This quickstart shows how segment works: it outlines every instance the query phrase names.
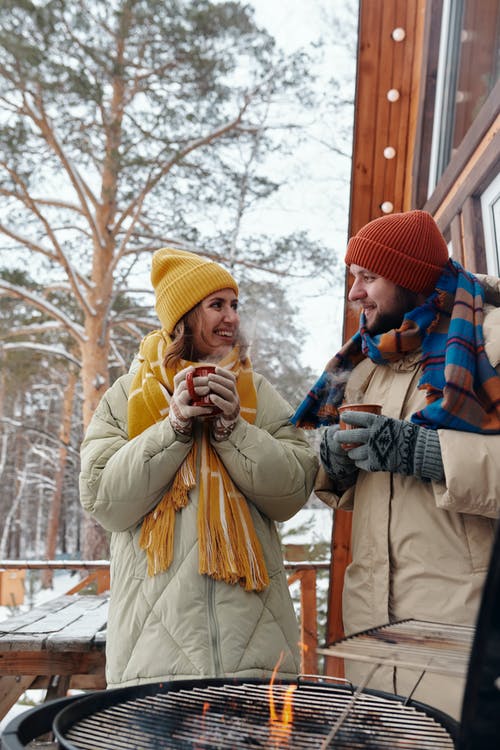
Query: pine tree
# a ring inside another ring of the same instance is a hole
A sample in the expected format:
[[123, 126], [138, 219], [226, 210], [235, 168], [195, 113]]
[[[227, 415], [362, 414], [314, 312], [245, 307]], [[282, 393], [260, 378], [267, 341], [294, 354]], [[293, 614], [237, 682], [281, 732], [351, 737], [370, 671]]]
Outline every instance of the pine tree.
[[[237, 3], [200, 0], [4, 0], [0, 7], [0, 188], [4, 201], [0, 224], [9, 265], [27, 264], [37, 279], [44, 279], [50, 295], [0, 278], [0, 292], [40, 312], [50, 343], [56, 341], [81, 364], [84, 425], [88, 421], [110, 381], [110, 364], [118, 350], [116, 345], [124, 331], [137, 337], [156, 323], [152, 314], [135, 321], [115, 304], [132, 286], [147, 289], [151, 252], [169, 244], [199, 251], [237, 271], [238, 279], [253, 281], [256, 270], [274, 273], [279, 281], [292, 271], [298, 258], [292, 242], [262, 244], [257, 253], [237, 245], [238, 223], [247, 204], [271, 193], [278, 186], [259, 171], [260, 160], [269, 149], [279, 147], [279, 135], [268, 119], [278, 97], [291, 96], [307, 101], [307, 60], [300, 54], [285, 61], [271, 37], [256, 25], [251, 7]], [[107, 555], [100, 530], [90, 524], [83, 554], [89, 558]], [[308, 265], [299, 260], [301, 273], [309, 273], [319, 264], [328, 269], [329, 261], [319, 253]]]

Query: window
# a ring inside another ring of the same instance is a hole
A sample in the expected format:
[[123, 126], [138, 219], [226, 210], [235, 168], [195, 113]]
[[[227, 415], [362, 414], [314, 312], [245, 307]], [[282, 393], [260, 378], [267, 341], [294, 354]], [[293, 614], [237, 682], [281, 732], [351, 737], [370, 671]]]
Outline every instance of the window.
[[500, 29], [500, 4], [496, 0], [445, 0], [443, 4], [435, 105], [430, 164], [428, 194], [431, 194], [456, 149], [460, 144], [499, 77], [500, 61], [499, 33]]

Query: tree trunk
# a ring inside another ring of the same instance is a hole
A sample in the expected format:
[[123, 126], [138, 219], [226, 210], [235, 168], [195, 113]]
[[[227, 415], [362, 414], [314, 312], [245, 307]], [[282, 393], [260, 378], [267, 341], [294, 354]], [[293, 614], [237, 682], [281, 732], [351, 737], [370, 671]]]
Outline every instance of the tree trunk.
[[17, 477], [16, 484], [16, 493], [11, 506], [6, 516], [3, 521], [3, 530], [0, 539], [0, 558], [15, 557], [19, 557], [19, 541], [18, 524], [15, 531], [18, 544], [18, 550], [17, 555], [11, 553], [12, 547], [12, 540], [14, 537], [14, 533], [12, 529], [18, 515], [20, 501], [25, 487], [27, 476], [26, 467], [23, 472]]
[[[87, 316], [85, 328], [86, 340], [81, 346], [83, 401], [83, 416], [84, 430], [86, 430], [97, 405], [109, 386], [108, 360], [109, 350], [109, 339], [108, 335], [101, 333], [105, 324], [100, 316]], [[85, 560], [108, 559], [109, 555], [109, 546], [104, 530], [87, 512], [83, 518], [82, 533], [82, 555]]]
[[[62, 495], [69, 443], [71, 438], [71, 426], [74, 396], [77, 378], [76, 372], [71, 367], [64, 395], [63, 412], [59, 435], [60, 445], [55, 480], [55, 486], [51, 504], [47, 533], [46, 560], [55, 559], [62, 503]], [[53, 571], [48, 569], [42, 572], [42, 588], [52, 588]]]

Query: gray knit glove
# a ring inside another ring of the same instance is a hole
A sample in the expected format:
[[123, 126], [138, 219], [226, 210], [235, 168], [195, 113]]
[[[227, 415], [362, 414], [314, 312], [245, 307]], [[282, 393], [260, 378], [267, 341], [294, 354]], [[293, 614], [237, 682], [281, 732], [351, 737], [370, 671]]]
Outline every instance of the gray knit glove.
[[327, 428], [323, 435], [320, 446], [320, 456], [324, 469], [332, 480], [334, 485], [334, 490], [340, 495], [355, 483], [359, 470], [344, 448], [339, 443], [338, 438], [341, 432], [338, 424]]
[[340, 431], [338, 439], [340, 443], [355, 443], [362, 444], [348, 451], [349, 458], [361, 469], [372, 472], [381, 471], [393, 472], [405, 475], [413, 475], [425, 480], [440, 481], [444, 479], [444, 473], [439, 438], [437, 432], [405, 421], [365, 412], [348, 411], [343, 413], [342, 418], [347, 424], [354, 425], [354, 429]]

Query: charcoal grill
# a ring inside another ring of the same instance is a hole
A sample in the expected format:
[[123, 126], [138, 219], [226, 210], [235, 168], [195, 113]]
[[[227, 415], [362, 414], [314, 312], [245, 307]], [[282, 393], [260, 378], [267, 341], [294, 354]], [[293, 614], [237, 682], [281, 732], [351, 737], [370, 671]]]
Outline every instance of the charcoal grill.
[[[52, 724], [58, 748], [66, 750], [124, 750], [128, 749], [179, 750], [259, 750], [266, 748], [305, 750], [339, 749], [392, 750], [399, 748], [422, 750], [454, 750], [458, 726], [452, 719], [428, 706], [414, 702], [406, 706], [404, 699], [376, 691], [359, 692], [343, 684], [329, 684], [305, 680], [276, 682], [272, 685], [261, 680], [202, 680], [159, 683], [92, 693], [64, 705], [55, 715]], [[292, 703], [292, 723], [285, 723], [284, 711]], [[26, 746], [12, 744], [13, 736], [2, 748], [16, 750]], [[271, 722], [272, 705], [276, 718]]]

